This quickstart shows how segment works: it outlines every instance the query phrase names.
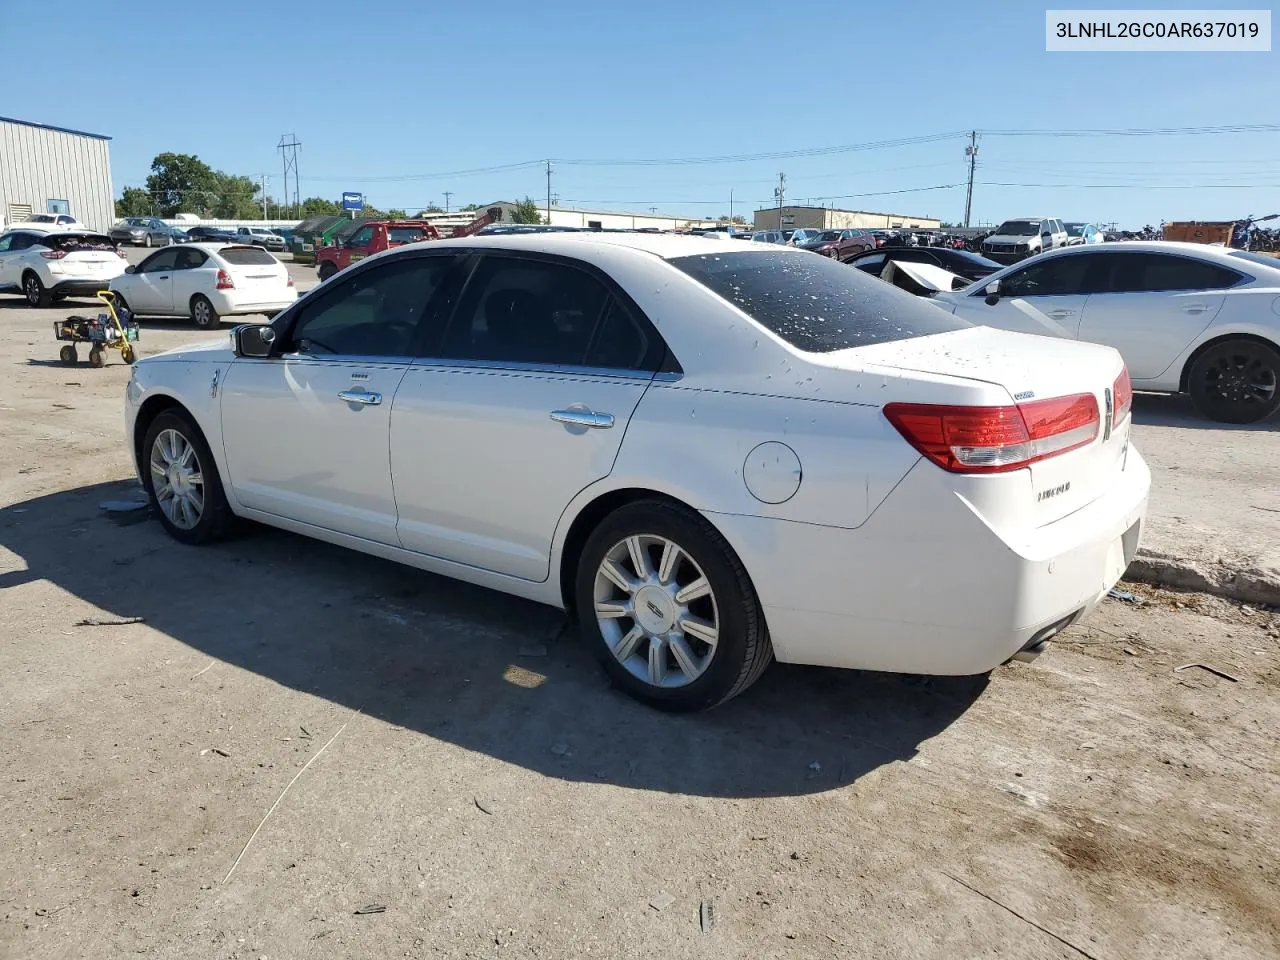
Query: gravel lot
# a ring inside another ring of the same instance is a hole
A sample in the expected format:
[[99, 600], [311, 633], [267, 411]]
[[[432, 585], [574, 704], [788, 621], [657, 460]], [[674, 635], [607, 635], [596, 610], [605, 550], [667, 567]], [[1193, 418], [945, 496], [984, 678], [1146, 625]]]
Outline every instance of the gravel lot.
[[[0, 732], [0, 957], [752, 957], [1268, 958], [1280, 952], [1280, 620], [1273, 614], [1202, 596], [1133, 588], [1145, 605], [1108, 602], [1032, 665], [1013, 664], [987, 677], [942, 680], [780, 667], [727, 708], [693, 718], [657, 715], [613, 691], [554, 611], [266, 529], [205, 551], [179, 547], [152, 521], [114, 521], [98, 505], [131, 490], [119, 400], [129, 373], [113, 353], [105, 370], [61, 367], [48, 324], [67, 310], [33, 311], [0, 294], [0, 324], [10, 348], [0, 364]], [[1280, 448], [1277, 426], [1224, 430], [1188, 416], [1179, 400], [1139, 398], [1137, 440], [1156, 472], [1152, 536], [1179, 543], [1238, 543], [1260, 554], [1280, 541], [1271, 471]], [[144, 324], [142, 355], [202, 337], [181, 322]], [[137, 623], [79, 626], [80, 621], [137, 618]]]

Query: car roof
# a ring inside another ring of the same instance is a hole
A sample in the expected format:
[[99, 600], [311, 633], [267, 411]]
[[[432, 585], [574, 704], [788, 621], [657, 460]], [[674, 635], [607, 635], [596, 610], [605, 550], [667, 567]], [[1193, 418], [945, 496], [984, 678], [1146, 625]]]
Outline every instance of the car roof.
[[[628, 248], [666, 259], [731, 250], [735, 253], [778, 253], [776, 249], [735, 244], [731, 245], [724, 239], [714, 236], [635, 233], [600, 233], [590, 231], [581, 233], [549, 233], [505, 234], [444, 239], [429, 242], [430, 248], [451, 248], [515, 250], [581, 257], [585, 247], [597, 249], [614, 248]], [[416, 244], [394, 249], [398, 251], [422, 250], [424, 246]], [[796, 251], [796, 256], [811, 256], [808, 252]]]
[[[1174, 253], [1193, 256], [1230, 267], [1237, 270], [1243, 270], [1245, 264], [1267, 268], [1266, 264], [1232, 255], [1234, 249], [1220, 246], [1180, 241], [1152, 241], [1121, 241], [1113, 243], [1064, 247], [1038, 254], [1036, 259], [1065, 256], [1098, 255], [1103, 253], [1132, 252]], [[1280, 272], [1280, 260], [1277, 260], [1274, 269]]]
[[39, 222], [23, 222], [11, 224], [4, 230], [5, 233], [19, 231], [37, 233], [67, 232], [69, 228], [82, 231], [86, 228], [81, 225], [59, 224]]

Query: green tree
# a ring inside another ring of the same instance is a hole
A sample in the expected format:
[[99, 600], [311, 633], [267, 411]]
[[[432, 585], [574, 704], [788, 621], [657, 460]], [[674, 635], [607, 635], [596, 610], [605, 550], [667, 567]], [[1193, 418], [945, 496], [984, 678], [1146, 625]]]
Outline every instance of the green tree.
[[154, 209], [151, 196], [146, 189], [135, 187], [124, 187], [121, 198], [115, 201], [115, 212], [117, 217], [135, 217], [152, 215]]
[[475, 203], [471, 203], [464, 206], [459, 209], [463, 212], [477, 212], [481, 209], [479, 205]]
[[150, 197], [154, 199], [157, 212], [161, 217], [170, 217], [184, 210], [191, 212], [204, 212], [211, 208], [216, 199], [217, 175], [210, 167], [194, 155], [165, 152], [154, 157], [151, 167], [152, 172], [146, 180], [146, 187]]
[[301, 205], [300, 220], [312, 217], [330, 215], [343, 215], [344, 212], [339, 202], [318, 197], [311, 197], [304, 200]]
[[511, 221], [518, 224], [542, 224], [544, 220], [538, 209], [536, 202], [527, 195], [522, 201], [518, 202], [511, 214]]
[[408, 215], [405, 210], [398, 208], [393, 208], [386, 211], [384, 215], [386, 219], [399, 220], [407, 219]]
[[209, 206], [212, 217], [220, 219], [262, 219], [262, 209], [261, 200], [257, 195], [260, 188], [258, 183], [248, 177], [228, 174], [214, 170], [214, 188], [212, 202]]

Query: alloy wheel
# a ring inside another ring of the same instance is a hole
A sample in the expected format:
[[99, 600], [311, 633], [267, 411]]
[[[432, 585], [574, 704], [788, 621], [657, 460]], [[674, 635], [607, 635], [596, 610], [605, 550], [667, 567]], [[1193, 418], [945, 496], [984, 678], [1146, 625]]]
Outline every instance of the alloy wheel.
[[168, 428], [157, 434], [151, 450], [150, 466], [156, 502], [167, 518], [176, 527], [183, 530], [191, 530], [198, 524], [204, 511], [205, 499], [204, 483], [200, 464], [194, 447], [188, 439], [176, 430]]
[[614, 658], [635, 677], [650, 686], [675, 689], [690, 684], [704, 674], [713, 661], [719, 640], [720, 618], [716, 598], [705, 573], [689, 553], [674, 541], [663, 536], [638, 534], [618, 542], [605, 555], [597, 571], [594, 586], [594, 612], [602, 635]]
[[1276, 398], [1278, 386], [1276, 369], [1264, 351], [1250, 348], [1250, 344], [1241, 344], [1237, 349], [1221, 351], [1204, 371], [1204, 387], [1207, 394], [1223, 402], [1235, 404], [1267, 404]]
[[31, 306], [39, 306], [42, 292], [40, 281], [34, 276], [28, 276], [25, 286], [25, 291], [28, 302]]

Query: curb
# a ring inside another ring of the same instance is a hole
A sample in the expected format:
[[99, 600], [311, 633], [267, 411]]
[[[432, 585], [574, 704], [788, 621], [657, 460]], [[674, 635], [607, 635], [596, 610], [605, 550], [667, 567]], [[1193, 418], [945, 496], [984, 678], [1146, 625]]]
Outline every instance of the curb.
[[1222, 564], [1202, 564], [1157, 553], [1140, 550], [1125, 573], [1124, 579], [1162, 586], [1201, 592], [1248, 604], [1280, 607], [1280, 570], [1257, 567], [1238, 568]]

